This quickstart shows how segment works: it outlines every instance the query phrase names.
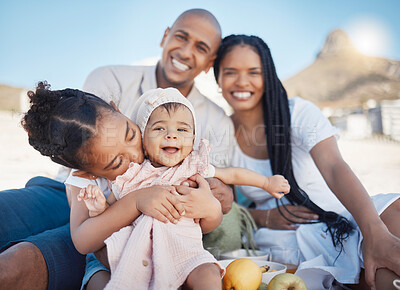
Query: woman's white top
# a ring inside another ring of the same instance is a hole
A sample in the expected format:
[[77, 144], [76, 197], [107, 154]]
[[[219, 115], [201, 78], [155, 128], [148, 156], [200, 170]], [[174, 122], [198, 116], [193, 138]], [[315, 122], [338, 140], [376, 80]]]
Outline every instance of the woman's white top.
[[[353, 218], [328, 187], [310, 155], [310, 150], [318, 143], [332, 136], [338, 137], [338, 130], [331, 125], [329, 121], [315, 105], [308, 101], [296, 97], [288, 100], [291, 114], [292, 140], [292, 161], [294, 175], [298, 184], [309, 196], [311, 200], [325, 210], [334, 211], [346, 217], [356, 228], [344, 242], [343, 253], [339, 257], [339, 248], [334, 249], [330, 236], [326, 231], [326, 225], [322, 223], [302, 225], [296, 230], [272, 230], [262, 226], [255, 234], [255, 240], [258, 247], [262, 250], [268, 252], [270, 247], [275, 246], [298, 248], [301, 253], [301, 262], [296, 274], [305, 280], [308, 290], [339, 289], [333, 283], [335, 279], [342, 283], [358, 283], [360, 269], [363, 265], [363, 258], [361, 249], [362, 235]], [[235, 166], [248, 168], [267, 176], [271, 176], [272, 172], [269, 160], [256, 159], [244, 154], [235, 140], [231, 152], [230, 166]], [[237, 186], [241, 193], [256, 204], [256, 208], [261, 209], [276, 208], [275, 198], [265, 191], [260, 189], [248, 186]], [[371, 197], [373, 202], [380, 215], [389, 205], [399, 198], [400, 194], [382, 194]]]
[[[322, 113], [320, 109], [310, 102], [297, 97], [288, 100], [291, 114], [292, 162], [294, 175], [298, 184], [309, 196], [311, 200], [323, 209], [338, 212], [343, 211], [344, 207], [328, 187], [321, 174], [315, 164], [310, 154], [310, 150], [319, 142], [332, 136], [338, 137], [338, 131]], [[234, 145], [231, 154], [231, 166], [247, 168], [260, 173], [266, 176], [272, 176], [272, 171], [269, 159], [255, 159], [243, 153], [234, 138]], [[249, 186], [238, 186], [239, 191], [245, 196], [256, 204], [256, 208], [261, 209], [267, 209], [276, 207], [275, 199], [268, 193], [261, 189]]]

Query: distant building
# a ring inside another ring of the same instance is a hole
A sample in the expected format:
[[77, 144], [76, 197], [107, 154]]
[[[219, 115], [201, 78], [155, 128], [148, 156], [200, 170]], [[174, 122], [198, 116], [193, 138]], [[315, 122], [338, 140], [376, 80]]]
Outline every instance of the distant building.
[[385, 100], [370, 106], [369, 105], [364, 108], [343, 109], [343, 108], [338, 109], [326, 108], [323, 109], [324, 114], [328, 117], [333, 125], [340, 129], [343, 134], [347, 137], [357, 139], [361, 139], [376, 135], [380, 135], [382, 134], [396, 141], [400, 141], [400, 99], [396, 100]]
[[367, 114], [371, 129], [371, 134], [381, 134], [383, 133], [382, 120], [382, 111], [380, 106], [377, 107], [369, 109]]
[[346, 133], [349, 137], [357, 139], [362, 139], [371, 136], [371, 126], [367, 116], [368, 115], [357, 113], [355, 114], [351, 114], [347, 116], [347, 129]]
[[382, 121], [383, 133], [384, 134], [391, 137], [393, 139], [397, 141], [400, 141], [400, 99], [396, 100], [386, 100], [381, 102], [382, 117]]

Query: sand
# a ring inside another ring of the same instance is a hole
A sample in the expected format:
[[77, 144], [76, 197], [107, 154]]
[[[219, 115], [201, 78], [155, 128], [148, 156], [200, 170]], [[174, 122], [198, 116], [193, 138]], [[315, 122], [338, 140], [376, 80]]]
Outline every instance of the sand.
[[57, 173], [59, 166], [40, 154], [29, 145], [27, 135], [20, 124], [21, 114], [0, 111], [0, 172], [1, 176], [0, 183], [0, 190], [12, 188], [17, 188], [24, 187], [26, 182], [32, 177], [39, 175], [49, 177], [54, 177]]
[[[371, 196], [379, 193], [400, 192], [400, 143], [377, 138], [362, 140], [353, 140], [347, 137], [341, 137], [338, 142], [343, 157], [354, 171], [368, 191]], [[21, 118], [21, 114], [0, 111], [0, 173], [2, 177], [0, 180], [0, 190], [24, 187], [25, 183], [32, 177], [40, 175], [50, 177], [54, 177], [57, 173], [59, 167], [48, 159], [36, 151], [28, 144], [27, 135], [19, 123]]]

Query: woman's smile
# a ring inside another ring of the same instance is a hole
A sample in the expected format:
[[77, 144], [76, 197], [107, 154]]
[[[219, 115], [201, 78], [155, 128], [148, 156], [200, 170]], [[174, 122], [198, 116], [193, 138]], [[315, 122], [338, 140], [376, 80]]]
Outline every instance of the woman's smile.
[[235, 91], [230, 94], [235, 98], [239, 100], [248, 100], [253, 94], [252, 92], [248, 91]]

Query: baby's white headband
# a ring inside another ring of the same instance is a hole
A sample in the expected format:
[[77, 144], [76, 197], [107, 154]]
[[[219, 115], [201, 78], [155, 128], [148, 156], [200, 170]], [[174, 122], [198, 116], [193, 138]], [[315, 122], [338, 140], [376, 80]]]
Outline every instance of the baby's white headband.
[[133, 111], [133, 117], [132, 121], [137, 124], [141, 131], [142, 135], [152, 112], [158, 107], [164, 104], [171, 103], [179, 103], [185, 105], [191, 112], [193, 117], [195, 129], [194, 132], [197, 132], [196, 125], [196, 121], [195, 114], [193, 106], [190, 101], [181, 94], [178, 89], [172, 88], [168, 88], [164, 89], [158, 88], [147, 91], [141, 96], [139, 98], [135, 104]]

